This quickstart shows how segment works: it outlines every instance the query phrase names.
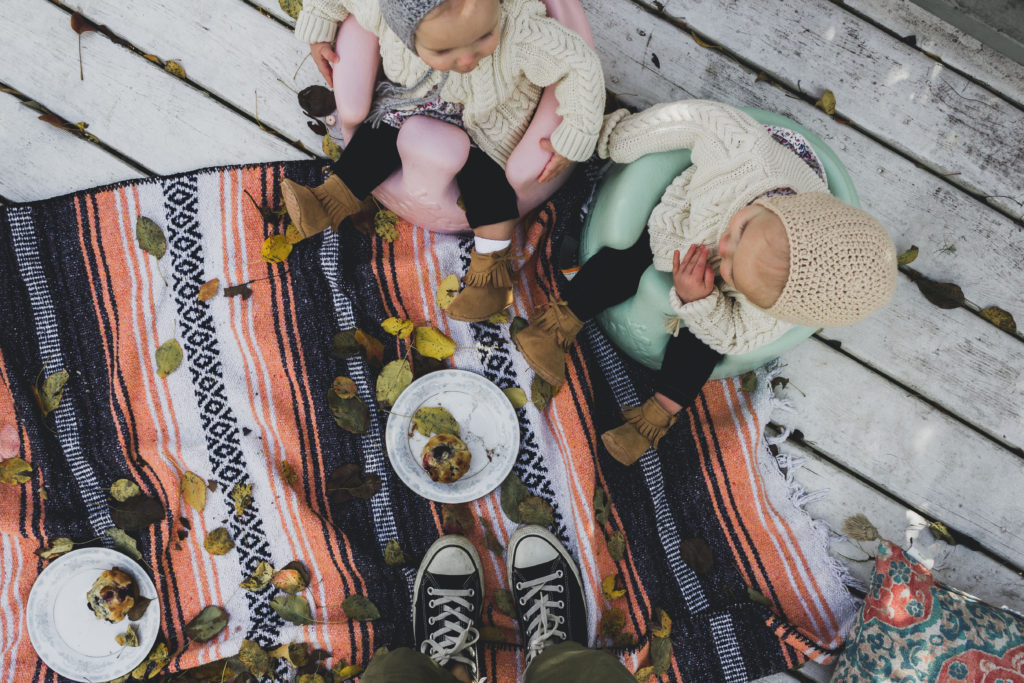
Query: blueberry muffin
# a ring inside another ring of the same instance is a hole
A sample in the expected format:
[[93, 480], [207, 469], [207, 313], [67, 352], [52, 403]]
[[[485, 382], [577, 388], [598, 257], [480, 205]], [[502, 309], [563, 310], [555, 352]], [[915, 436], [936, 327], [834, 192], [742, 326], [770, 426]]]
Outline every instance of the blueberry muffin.
[[122, 621], [134, 604], [137, 589], [134, 581], [131, 576], [122, 570], [115, 567], [102, 573], [93, 584], [87, 594], [88, 607], [93, 611], [97, 618], [101, 618], [113, 623]]
[[471, 454], [463, 441], [456, 436], [449, 434], [437, 434], [428, 441], [422, 452], [422, 465], [433, 481], [448, 484], [455, 482], [467, 472], [470, 466]]

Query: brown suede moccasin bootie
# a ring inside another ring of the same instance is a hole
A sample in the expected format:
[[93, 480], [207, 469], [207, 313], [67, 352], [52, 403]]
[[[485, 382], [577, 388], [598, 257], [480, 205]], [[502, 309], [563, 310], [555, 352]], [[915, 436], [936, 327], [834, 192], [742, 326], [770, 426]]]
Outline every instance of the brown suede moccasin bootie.
[[474, 248], [471, 254], [471, 262], [462, 280], [466, 285], [449, 306], [446, 313], [449, 318], [460, 321], [471, 322], [483, 321], [510, 306], [513, 300], [512, 288], [513, 282], [513, 274], [511, 262], [511, 246], [496, 252], [481, 254]]
[[360, 210], [361, 203], [339, 177], [333, 174], [319, 187], [307, 187], [286, 179], [282, 182], [282, 194], [289, 217], [303, 239], [318, 234], [329, 227], [337, 227], [346, 218]]
[[631, 465], [637, 460], [650, 448], [656, 449], [660, 440], [677, 420], [677, 416], [670, 415], [652, 395], [641, 407], [623, 406], [623, 417], [627, 422], [621, 426], [603, 433], [601, 438], [609, 453], [618, 461], [625, 465]]
[[565, 300], [550, 301], [546, 310], [533, 320], [530, 325], [519, 332], [514, 338], [514, 342], [532, 369], [542, 378], [553, 386], [561, 386], [565, 380], [565, 356], [584, 323], [572, 312]]

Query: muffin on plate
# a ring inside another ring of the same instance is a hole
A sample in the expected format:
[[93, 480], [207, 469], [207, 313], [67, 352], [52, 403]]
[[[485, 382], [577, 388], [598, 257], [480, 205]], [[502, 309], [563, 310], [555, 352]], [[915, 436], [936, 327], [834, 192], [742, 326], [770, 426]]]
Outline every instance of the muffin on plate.
[[437, 434], [430, 439], [425, 446], [422, 453], [422, 465], [433, 481], [448, 484], [455, 482], [467, 472], [470, 466], [471, 454], [464, 442], [457, 436], [450, 434]]
[[93, 584], [87, 594], [88, 607], [93, 611], [97, 618], [101, 618], [113, 623], [122, 621], [134, 604], [137, 589], [134, 581], [130, 575], [119, 568], [115, 567], [102, 573]]

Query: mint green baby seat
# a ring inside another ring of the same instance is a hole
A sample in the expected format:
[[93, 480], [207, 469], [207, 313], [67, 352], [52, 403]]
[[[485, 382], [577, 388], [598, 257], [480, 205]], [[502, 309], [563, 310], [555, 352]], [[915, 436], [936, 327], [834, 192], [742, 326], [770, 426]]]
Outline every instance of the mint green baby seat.
[[[580, 247], [580, 262], [584, 263], [604, 246], [623, 249], [633, 245], [644, 229], [652, 212], [668, 185], [691, 164], [689, 149], [648, 154], [629, 164], [615, 164], [606, 174], [584, 227]], [[672, 285], [671, 273], [658, 271], [651, 265], [645, 272], [633, 297], [598, 314], [597, 322], [616, 346], [632, 358], [652, 369], [660, 369], [669, 335], [665, 327], [666, 319], [675, 315], [668, 302], [668, 292]], [[845, 202], [859, 208], [859, 200], [849, 175], [837, 156], [818, 136], [790, 119], [775, 113], [753, 108], [739, 108], [762, 124], [784, 127], [804, 136], [823, 163], [830, 193]], [[715, 367], [710, 379], [720, 379], [745, 373], [769, 362], [811, 335], [816, 328], [794, 327], [772, 343], [745, 354], [726, 355]]]

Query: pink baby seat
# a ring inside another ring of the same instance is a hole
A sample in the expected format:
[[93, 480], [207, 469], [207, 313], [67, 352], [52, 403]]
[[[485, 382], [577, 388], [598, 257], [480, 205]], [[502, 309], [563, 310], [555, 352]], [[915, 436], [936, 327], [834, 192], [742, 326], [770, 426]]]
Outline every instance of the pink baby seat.
[[[403, 218], [426, 229], [443, 232], [455, 232], [469, 230], [464, 211], [456, 204], [460, 194], [454, 178], [468, 157], [470, 142], [468, 135], [456, 126], [424, 116], [415, 116], [404, 123], [400, 130], [397, 143], [403, 166], [372, 192], [380, 202]], [[339, 27], [335, 48], [340, 60], [334, 71], [334, 89], [343, 139], [347, 141], [369, 113], [381, 59], [376, 36], [359, 25], [350, 15]], [[520, 216], [524, 215], [544, 201], [568, 179], [571, 168], [547, 183], [538, 183], [537, 179], [551, 155], [540, 148], [539, 141], [549, 136], [561, 121], [553, 86], [545, 89], [528, 129], [506, 164], [506, 174], [518, 197]], [[578, 33], [593, 47], [593, 38], [579, 0], [544, 0], [551, 17]]]

